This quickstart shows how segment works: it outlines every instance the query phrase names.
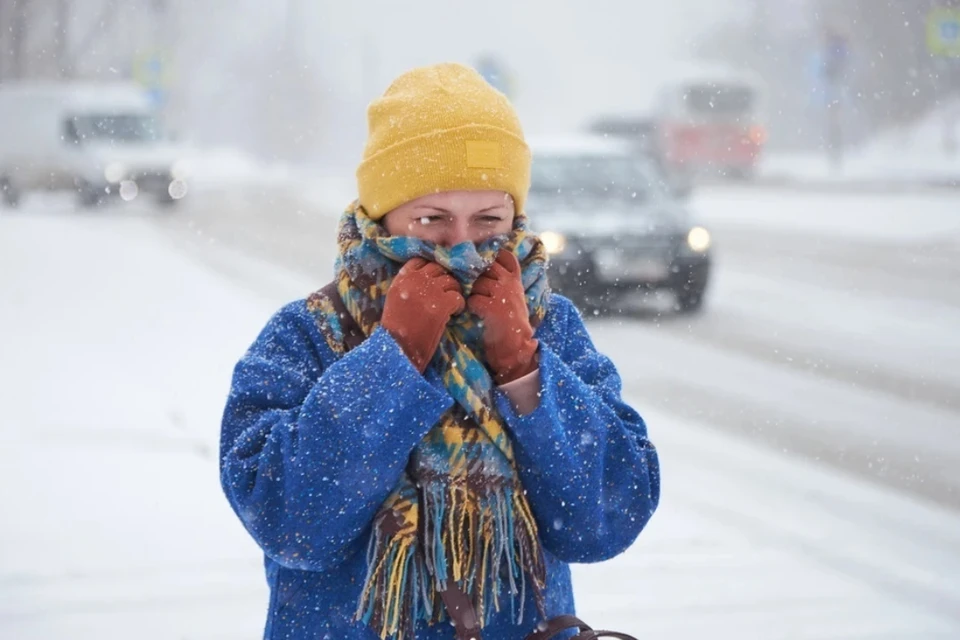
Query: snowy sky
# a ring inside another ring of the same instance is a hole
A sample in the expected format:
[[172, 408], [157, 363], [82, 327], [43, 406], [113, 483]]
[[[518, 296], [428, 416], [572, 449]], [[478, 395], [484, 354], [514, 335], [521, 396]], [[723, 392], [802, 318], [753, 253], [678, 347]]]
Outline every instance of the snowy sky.
[[[263, 57], [273, 54], [287, 32], [316, 67], [310, 71], [323, 83], [325, 120], [337, 123], [326, 134], [341, 139], [337, 146], [359, 154], [366, 104], [389, 84], [390, 80], [409, 67], [450, 60], [472, 63], [483, 53], [495, 52], [510, 71], [517, 89], [513, 98], [529, 133], [548, 132], [580, 125], [589, 114], [610, 109], [635, 108], [646, 103], [667, 60], [686, 57], [693, 43], [710, 26], [735, 16], [743, 0], [678, 0], [669, 4], [658, 0], [573, 0], [562, 2], [547, 0], [487, 0], [481, 3], [450, 0], [418, 0], [411, 2], [372, 0], [356, 3], [291, 0], [286, 3], [264, 3], [259, 0], [239, 0], [223, 10], [217, 37], [211, 37], [208, 24], [186, 19], [184, 29], [193, 32], [197, 56], [190, 63], [201, 85], [222, 85], [228, 82], [243, 83], [244, 67], [237, 59], [262, 64]], [[215, 126], [225, 127], [223, 112], [218, 110]], [[292, 19], [287, 23], [284, 6], [293, 8]], [[210, 102], [221, 99], [210, 89]]]
[[[722, 15], [730, 0], [685, 0], [668, 4], [658, 0], [604, 0], [559, 2], [547, 0], [490, 0], [480, 3], [439, 0], [419, 0], [415, 3], [367, 0], [368, 10], [358, 11], [348, 3], [301, 4], [306, 18], [302, 23], [320, 25], [321, 33], [303, 34], [306, 41], [318, 46], [323, 59], [343, 58], [346, 63], [336, 68], [338, 84], [359, 94], [384, 87], [390, 79], [408, 67], [449, 59], [471, 62], [484, 51], [495, 51], [513, 72], [517, 86], [517, 107], [548, 121], [568, 119], [587, 104], [628, 102], [647, 93], [645, 80], [656, 74], [666, 59], [683, 55], [702, 30]], [[374, 68], [368, 77], [369, 87], [364, 87], [361, 62], [365, 51]]]

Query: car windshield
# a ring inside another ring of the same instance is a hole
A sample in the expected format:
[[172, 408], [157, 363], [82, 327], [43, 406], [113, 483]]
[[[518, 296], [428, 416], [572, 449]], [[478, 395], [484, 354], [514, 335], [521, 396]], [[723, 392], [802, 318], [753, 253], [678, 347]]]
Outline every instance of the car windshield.
[[607, 156], [585, 154], [581, 155], [535, 155], [532, 165], [531, 192], [540, 195], [556, 195], [560, 197], [631, 201], [642, 203], [661, 196], [664, 191], [658, 176], [647, 163], [637, 158], [625, 155]]
[[748, 87], [732, 85], [710, 84], [695, 85], [688, 88], [685, 94], [685, 101], [689, 109], [694, 113], [701, 115], [713, 114], [718, 115], [736, 115], [746, 113], [752, 109], [754, 100], [753, 91]]
[[157, 119], [149, 115], [141, 114], [91, 114], [71, 117], [67, 124], [68, 134], [80, 141], [116, 142], [129, 143], [158, 141], [163, 138], [163, 132]]

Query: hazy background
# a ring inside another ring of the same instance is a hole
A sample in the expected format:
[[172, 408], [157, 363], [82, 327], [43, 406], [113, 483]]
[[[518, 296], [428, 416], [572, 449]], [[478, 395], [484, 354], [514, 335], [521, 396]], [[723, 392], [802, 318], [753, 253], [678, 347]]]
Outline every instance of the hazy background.
[[[27, 192], [17, 206], [0, 206], [0, 637], [20, 640], [132, 638], [258, 638], [268, 602], [260, 552], [230, 509], [218, 483], [218, 435], [233, 366], [277, 308], [331, 281], [338, 215], [356, 193], [352, 175], [364, 145], [366, 106], [397, 74], [415, 65], [493, 57], [508, 78], [508, 90], [529, 133], [579, 133], [598, 114], [648, 114], [657, 88], [676, 79], [680, 61], [717, 62], [758, 77], [763, 108], [738, 127], [760, 125], [766, 138], [755, 171], [694, 182], [691, 194], [655, 204], [709, 230], [713, 263], [701, 312], [679, 315], [661, 298], [585, 319], [594, 343], [618, 365], [625, 397], [645, 418], [663, 461], [663, 498], [658, 512], [634, 546], [611, 562], [574, 568], [579, 613], [594, 625], [626, 631], [644, 640], [954, 640], [960, 635], [960, 40], [953, 57], [931, 46], [926, 18], [934, 8], [960, 8], [956, 0], [489, 0], [478, 2], [427, 0], [0, 0], [0, 92], [22, 81], [133, 81], [149, 92], [190, 167], [187, 197], [161, 205], [151, 198], [86, 205], [75, 193]], [[835, 83], [824, 72], [831, 31], [846, 40], [846, 68]], [[146, 144], [165, 180], [176, 163]], [[587, 234], [601, 228], [588, 212], [578, 220]], [[59, 146], [51, 123], [41, 134]], [[537, 223], [550, 231], [549, 211]]]
[[671, 61], [696, 57], [743, 65], [758, 73], [767, 84], [772, 146], [809, 149], [820, 143], [824, 88], [815, 71], [825, 26], [841, 29], [849, 39], [851, 59], [845, 82], [850, 135], [858, 141], [883, 128], [910, 121], [958, 86], [957, 64], [927, 55], [925, 14], [934, 6], [952, 4], [947, 0], [681, 0], [671, 3], [600, 0], [593, 2], [465, 2], [368, 0], [356, 3], [239, 0], [235, 2], [170, 0], [5, 0], [0, 10], [4, 46], [0, 59], [0, 77], [69, 77], [113, 79], [135, 76], [138, 58], [152, 54], [162, 59], [167, 118], [182, 132], [203, 143], [237, 145], [262, 155], [287, 159], [355, 159], [362, 141], [365, 105], [404, 69], [445, 59], [473, 64], [483, 55], [493, 53], [512, 78], [513, 97], [529, 130], [553, 130], [578, 124], [594, 112], [644, 109], [657, 83], [668, 77]]

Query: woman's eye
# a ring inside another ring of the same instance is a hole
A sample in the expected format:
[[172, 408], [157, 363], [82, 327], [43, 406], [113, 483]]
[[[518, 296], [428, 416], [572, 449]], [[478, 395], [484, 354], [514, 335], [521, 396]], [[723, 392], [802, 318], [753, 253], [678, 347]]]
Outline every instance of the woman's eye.
[[480, 219], [482, 223], [491, 225], [496, 224], [502, 221], [502, 218], [495, 216], [484, 216]]
[[418, 218], [418, 222], [423, 226], [428, 226], [437, 222], [442, 218], [439, 216], [423, 216]]

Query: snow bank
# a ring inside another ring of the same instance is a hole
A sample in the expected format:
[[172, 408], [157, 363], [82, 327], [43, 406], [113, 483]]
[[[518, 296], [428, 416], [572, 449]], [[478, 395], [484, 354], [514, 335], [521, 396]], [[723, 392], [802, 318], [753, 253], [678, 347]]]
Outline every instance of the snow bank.
[[[835, 168], [824, 153], [772, 154], [762, 159], [760, 178], [768, 180], [788, 180], [838, 184], [856, 182], [885, 186], [912, 185], [960, 185], [960, 100], [942, 105], [917, 122], [901, 128], [885, 132], [861, 147], [847, 151], [840, 168]], [[944, 131], [948, 117], [953, 113], [957, 150], [954, 154], [944, 148]]]

